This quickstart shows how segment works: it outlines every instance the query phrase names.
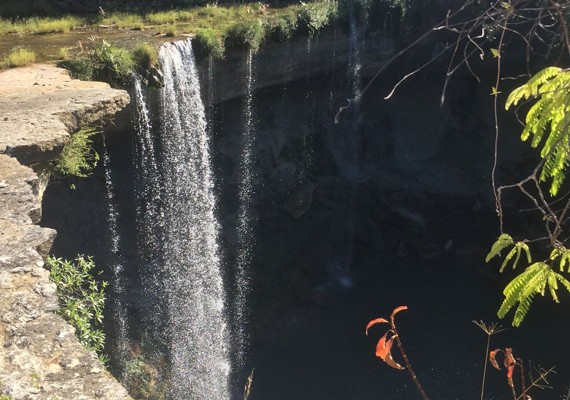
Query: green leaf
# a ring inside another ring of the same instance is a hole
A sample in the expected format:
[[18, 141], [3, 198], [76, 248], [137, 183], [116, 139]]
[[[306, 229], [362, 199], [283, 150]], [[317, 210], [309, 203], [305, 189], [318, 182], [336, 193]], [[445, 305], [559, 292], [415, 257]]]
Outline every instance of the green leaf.
[[543, 262], [538, 262], [531, 265], [522, 273], [513, 279], [506, 287], [503, 292], [505, 298], [497, 313], [500, 318], [504, 318], [511, 309], [516, 306], [516, 308], [512, 323], [515, 327], [521, 324], [528, 312], [532, 303], [533, 299], [536, 294], [544, 295], [547, 288], [550, 292], [552, 297], [555, 302], [559, 301], [557, 293], [559, 282], [570, 292], [570, 282], [561, 275], [553, 270], [550, 265]]
[[491, 49], [490, 48], [491, 52], [492, 53], [494, 58], [496, 58], [500, 57], [500, 53], [498, 49], [492, 48]]
[[494, 257], [500, 253], [504, 249], [514, 244], [514, 242], [511, 236], [507, 234], [501, 234], [492, 246], [490, 251], [487, 255], [485, 259], [487, 263]]

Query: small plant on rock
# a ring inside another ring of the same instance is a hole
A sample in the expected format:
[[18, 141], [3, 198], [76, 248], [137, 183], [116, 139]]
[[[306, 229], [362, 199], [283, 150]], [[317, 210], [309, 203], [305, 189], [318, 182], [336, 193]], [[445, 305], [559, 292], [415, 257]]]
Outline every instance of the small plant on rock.
[[94, 273], [95, 265], [91, 257], [78, 256], [75, 260], [71, 261], [51, 256], [45, 261], [50, 273], [50, 279], [56, 284], [59, 307], [58, 314], [68, 321], [75, 329], [80, 342], [88, 349], [101, 353], [104, 347], [105, 335], [102, 329], [103, 311], [105, 303], [105, 289], [107, 285], [106, 281], [99, 282], [97, 278], [98, 274]]
[[93, 148], [93, 143], [91, 137], [98, 132], [95, 128], [85, 128], [71, 135], [69, 142], [65, 145], [61, 153], [52, 160], [50, 169], [59, 175], [68, 176], [85, 177], [89, 175], [96, 166], [99, 159], [99, 155]]

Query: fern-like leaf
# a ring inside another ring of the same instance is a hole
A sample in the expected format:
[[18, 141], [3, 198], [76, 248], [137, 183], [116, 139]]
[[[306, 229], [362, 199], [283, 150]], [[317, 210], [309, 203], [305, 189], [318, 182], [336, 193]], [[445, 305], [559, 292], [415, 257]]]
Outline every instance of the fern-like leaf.
[[527, 83], [512, 91], [507, 100], [505, 107], [508, 109], [523, 99], [536, 99], [536, 103], [529, 109], [525, 120], [526, 124], [521, 135], [521, 140], [526, 141], [532, 136], [531, 145], [534, 149], [544, 142], [540, 155], [545, 161], [541, 172], [540, 181], [546, 181], [551, 179], [550, 195], [555, 196], [564, 182], [564, 173], [569, 166], [570, 150], [569, 142], [570, 138], [570, 70], [566, 70], [556, 67], [548, 67], [535, 74]]
[[511, 309], [516, 306], [512, 324], [516, 327], [520, 325], [529, 311], [533, 299], [536, 294], [544, 295], [547, 287], [555, 302], [559, 302], [557, 294], [559, 282], [570, 292], [570, 282], [564, 277], [552, 269], [551, 266], [543, 262], [538, 262], [531, 265], [521, 274], [512, 280], [503, 291], [505, 298], [497, 314], [500, 318], [504, 318]]
[[488, 262], [494, 257], [499, 254], [502, 250], [514, 244], [514, 242], [511, 236], [507, 234], [501, 234], [498, 239], [494, 242], [490, 251], [486, 256], [485, 261]]

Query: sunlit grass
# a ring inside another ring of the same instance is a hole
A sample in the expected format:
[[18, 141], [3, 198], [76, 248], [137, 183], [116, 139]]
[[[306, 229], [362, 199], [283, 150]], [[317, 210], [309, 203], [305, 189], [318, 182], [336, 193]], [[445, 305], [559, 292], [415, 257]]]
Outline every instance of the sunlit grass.
[[20, 67], [29, 65], [34, 63], [36, 59], [36, 54], [29, 50], [22, 48], [18, 48], [13, 50], [5, 56], [3, 62], [5, 67], [10, 68]]
[[70, 16], [58, 18], [44, 18], [36, 17], [13, 21], [5, 19], [0, 19], [0, 34], [6, 34], [12, 33], [19, 34], [37, 34], [60, 33], [67, 33], [84, 24], [82, 20], [76, 17]]
[[110, 15], [105, 17], [99, 21], [99, 25], [110, 26], [114, 26], [120, 29], [144, 29], [145, 25], [144, 18], [141, 16], [136, 14], [120, 13], [114, 13]]

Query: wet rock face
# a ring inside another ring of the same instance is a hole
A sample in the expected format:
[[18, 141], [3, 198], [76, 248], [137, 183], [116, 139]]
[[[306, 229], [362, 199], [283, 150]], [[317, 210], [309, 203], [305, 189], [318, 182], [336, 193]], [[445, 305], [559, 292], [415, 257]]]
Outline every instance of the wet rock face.
[[94, 352], [85, 350], [75, 336], [74, 329], [55, 313], [57, 309], [56, 287], [49, 279], [49, 272], [45, 269], [43, 260], [48, 254], [56, 234], [54, 230], [36, 226], [41, 217], [42, 183], [31, 168], [21, 165], [20, 162], [33, 164], [59, 151], [72, 131], [111, 117], [128, 103], [129, 99], [125, 92], [113, 90], [104, 84], [80, 82], [70, 79], [64, 71], [50, 66], [36, 66], [28, 68], [0, 73], [0, 115], [2, 115], [0, 145], [0, 393], [15, 399], [128, 399], [127, 391], [102, 368]]

